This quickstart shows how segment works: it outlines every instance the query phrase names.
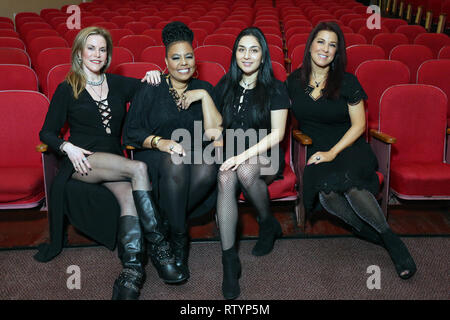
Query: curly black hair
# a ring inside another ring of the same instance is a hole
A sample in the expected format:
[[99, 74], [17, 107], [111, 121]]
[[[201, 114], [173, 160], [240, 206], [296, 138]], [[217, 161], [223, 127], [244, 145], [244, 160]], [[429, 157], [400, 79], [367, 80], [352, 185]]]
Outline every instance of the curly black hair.
[[168, 23], [163, 29], [162, 32], [162, 39], [167, 51], [168, 48], [172, 43], [180, 41], [184, 41], [189, 42], [192, 46], [194, 35], [191, 29], [187, 27], [184, 23], [177, 21]]

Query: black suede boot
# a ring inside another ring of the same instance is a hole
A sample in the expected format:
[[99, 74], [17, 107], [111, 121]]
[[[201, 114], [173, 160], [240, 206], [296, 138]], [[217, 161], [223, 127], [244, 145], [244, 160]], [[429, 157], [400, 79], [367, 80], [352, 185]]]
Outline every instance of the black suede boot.
[[416, 265], [414, 261], [407, 248], [401, 239], [389, 228], [388, 230], [380, 234], [382, 240], [393, 262], [397, 272], [400, 278], [405, 279], [412, 277], [415, 273], [417, 269]]
[[113, 290], [112, 300], [137, 300], [140, 294], [140, 290], [143, 284], [145, 277], [143, 262], [143, 256], [142, 233], [138, 217], [126, 215], [119, 218], [118, 242], [117, 246], [118, 250], [118, 255], [123, 265], [123, 269], [119, 276], [114, 283]]
[[187, 280], [190, 276], [188, 265], [189, 243], [187, 233], [181, 233], [171, 232], [171, 242], [174, 254], [177, 267], [182, 271], [183, 275]]
[[136, 207], [140, 220], [144, 238], [148, 242], [151, 261], [157, 270], [160, 278], [161, 278], [167, 283], [178, 283], [186, 280], [181, 271], [176, 265], [174, 256], [169, 243], [164, 235], [161, 218], [151, 197], [150, 191], [133, 191], [132, 193]]
[[240, 295], [240, 291], [239, 280], [241, 273], [241, 264], [237, 252], [235, 245], [229, 249], [222, 252], [223, 278], [222, 286], [222, 290], [224, 298], [228, 300], [235, 299]]
[[261, 256], [266, 255], [272, 251], [276, 238], [281, 237], [282, 233], [282, 229], [280, 224], [276, 218], [271, 216], [263, 221], [259, 222], [259, 236], [258, 240], [256, 244], [252, 250], [252, 254], [255, 256]]

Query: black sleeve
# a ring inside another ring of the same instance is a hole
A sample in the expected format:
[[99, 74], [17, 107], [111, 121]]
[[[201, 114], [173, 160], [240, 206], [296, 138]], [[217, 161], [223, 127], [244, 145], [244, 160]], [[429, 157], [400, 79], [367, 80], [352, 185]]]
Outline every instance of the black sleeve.
[[123, 91], [127, 102], [133, 101], [132, 100], [136, 93], [142, 86], [147, 85], [146, 83], [142, 83], [140, 80], [135, 78], [116, 75], [112, 75], [117, 77], [119, 81], [118, 81], [120, 85], [120, 90], [124, 90]]
[[295, 90], [299, 90], [300, 88], [300, 81], [299, 77], [300, 73], [300, 69], [296, 69], [295, 71], [288, 76], [285, 82], [288, 94], [291, 100], [295, 95]]
[[271, 97], [270, 106], [271, 111], [286, 109], [290, 109], [290, 101], [288, 93], [286, 86], [282, 81], [277, 80], [274, 84], [274, 91]]
[[52, 149], [61, 155], [63, 154], [58, 147], [65, 141], [60, 136], [61, 130], [66, 123], [68, 111], [70, 104], [73, 99], [73, 94], [70, 85], [65, 82], [61, 82], [58, 86], [53, 96], [42, 128], [39, 134], [40, 140], [48, 145]]
[[222, 113], [223, 105], [224, 90], [225, 80], [225, 76], [223, 76], [221, 80], [218, 82], [214, 88], [213, 93], [214, 97], [213, 99], [215, 103], [217, 110], [221, 113]]
[[152, 105], [150, 100], [149, 102], [147, 93], [150, 88], [146, 86], [142, 86], [136, 93], [132, 99], [132, 104], [131, 102], [130, 108], [127, 114], [123, 132], [123, 144], [133, 146], [137, 148], [142, 148], [143, 143], [146, 138], [152, 134], [151, 130], [145, 127], [144, 123], [145, 115], [149, 112], [145, 109]]
[[344, 74], [344, 79], [341, 90], [342, 94], [347, 101], [348, 105], [354, 105], [358, 104], [361, 100], [366, 99], [367, 99], [367, 95], [363, 89], [356, 76], [352, 74], [348, 73]]

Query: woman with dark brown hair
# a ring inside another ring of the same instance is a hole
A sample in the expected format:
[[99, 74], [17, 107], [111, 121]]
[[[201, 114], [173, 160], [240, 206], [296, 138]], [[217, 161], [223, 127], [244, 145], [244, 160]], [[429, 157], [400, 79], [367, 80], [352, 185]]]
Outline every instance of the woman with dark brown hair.
[[376, 172], [377, 160], [363, 135], [366, 123], [365, 116], [364, 101], [367, 97], [363, 89], [354, 75], [345, 72], [346, 62], [345, 40], [342, 31], [335, 22], [321, 22], [313, 29], [306, 44], [303, 65], [288, 77], [287, 85], [292, 104], [292, 110], [299, 123], [300, 130], [311, 138], [313, 143], [308, 149], [308, 159], [303, 176], [304, 187], [303, 202], [308, 213], [322, 207], [351, 226], [356, 234], [384, 246], [392, 258], [398, 274], [402, 279], [408, 279], [416, 272], [416, 266], [407, 248], [398, 236], [392, 232], [374, 195], [378, 192], [379, 184]]

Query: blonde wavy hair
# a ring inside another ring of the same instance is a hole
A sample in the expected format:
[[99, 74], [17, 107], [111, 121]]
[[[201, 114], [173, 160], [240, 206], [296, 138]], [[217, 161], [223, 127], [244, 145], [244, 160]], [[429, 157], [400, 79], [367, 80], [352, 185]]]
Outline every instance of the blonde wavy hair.
[[71, 69], [66, 77], [66, 81], [72, 86], [73, 93], [76, 100], [80, 94], [84, 90], [86, 83], [86, 77], [84, 72], [83, 67], [81, 56], [86, 44], [87, 38], [92, 35], [98, 35], [102, 36], [105, 40], [107, 45], [107, 56], [106, 63], [100, 71], [104, 73], [109, 66], [111, 62], [113, 46], [111, 36], [109, 32], [105, 29], [100, 27], [92, 26], [83, 29], [79, 32], [74, 40], [72, 48], [71, 59]]

